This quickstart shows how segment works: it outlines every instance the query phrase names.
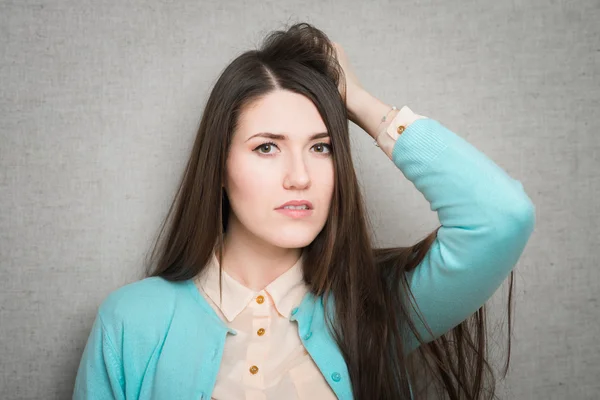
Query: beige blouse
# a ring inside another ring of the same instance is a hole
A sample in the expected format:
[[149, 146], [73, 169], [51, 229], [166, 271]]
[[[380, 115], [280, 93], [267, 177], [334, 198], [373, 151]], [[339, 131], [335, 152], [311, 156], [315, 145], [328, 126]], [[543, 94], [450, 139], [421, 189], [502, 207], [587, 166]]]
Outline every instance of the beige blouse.
[[242, 399], [251, 400], [284, 399], [288, 400], [301, 399], [336, 399], [336, 397], [312, 359], [303, 346], [297, 331], [297, 322], [290, 321], [292, 309], [300, 304], [302, 298], [307, 290], [302, 278], [302, 256], [293, 267], [281, 275], [262, 290], [257, 292], [244, 286], [224, 271], [222, 285], [223, 302], [219, 307], [219, 271], [218, 260], [213, 252], [209, 266], [195, 281], [201, 292], [225, 323], [230, 327], [237, 331], [237, 335], [229, 335], [226, 340], [222, 361], [212, 395], [212, 399]]

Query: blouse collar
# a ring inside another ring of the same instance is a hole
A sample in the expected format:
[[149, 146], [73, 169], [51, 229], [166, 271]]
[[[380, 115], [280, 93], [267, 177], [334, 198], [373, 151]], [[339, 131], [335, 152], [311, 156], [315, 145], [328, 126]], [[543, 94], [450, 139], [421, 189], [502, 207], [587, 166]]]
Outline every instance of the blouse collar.
[[223, 314], [228, 322], [232, 322], [247, 306], [255, 298], [262, 292], [266, 292], [273, 302], [278, 313], [289, 319], [293, 308], [298, 305], [307, 291], [307, 287], [303, 279], [303, 270], [304, 252], [293, 266], [269, 284], [262, 291], [256, 291], [245, 286], [231, 276], [223, 269], [222, 274], [222, 304], [219, 297], [219, 263], [214, 250], [204, 272], [195, 279], [197, 284], [215, 304]]

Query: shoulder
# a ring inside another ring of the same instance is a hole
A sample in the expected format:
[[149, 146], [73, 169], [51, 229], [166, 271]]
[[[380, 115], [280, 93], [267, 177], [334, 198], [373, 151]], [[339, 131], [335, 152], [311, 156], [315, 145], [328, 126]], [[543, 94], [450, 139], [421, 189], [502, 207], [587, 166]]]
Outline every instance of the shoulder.
[[160, 277], [149, 277], [123, 286], [110, 293], [101, 304], [98, 311], [104, 325], [112, 330], [117, 330], [126, 326], [133, 327], [138, 326], [148, 328], [154, 325], [168, 324], [178, 303], [184, 302], [189, 299], [187, 282], [172, 282]]
[[[103, 351], [95, 353], [95, 357], [111, 357], [111, 365], [127, 375], [127, 381], [139, 386], [137, 372], [144, 371], [148, 368], [150, 358], [162, 345], [170, 331], [180, 335], [187, 327], [185, 321], [189, 320], [190, 310], [194, 310], [194, 298], [191, 294], [190, 281], [172, 282], [160, 277], [149, 277], [120, 287], [107, 295], [98, 309], [92, 335], [95, 345], [101, 347]], [[104, 354], [104, 346], [112, 351], [112, 355]], [[181, 346], [185, 346], [185, 341], [181, 341]]]

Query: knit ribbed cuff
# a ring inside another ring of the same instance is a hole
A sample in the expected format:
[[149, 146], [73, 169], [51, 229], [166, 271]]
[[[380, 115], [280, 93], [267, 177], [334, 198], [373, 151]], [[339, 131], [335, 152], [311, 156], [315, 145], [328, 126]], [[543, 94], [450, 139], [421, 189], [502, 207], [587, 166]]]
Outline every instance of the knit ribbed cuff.
[[430, 118], [417, 120], [410, 124], [398, 138], [395, 143], [392, 152], [392, 159], [398, 168], [402, 170], [406, 177], [411, 180], [420, 174], [449, 146], [452, 141], [454, 134], [437, 121]]

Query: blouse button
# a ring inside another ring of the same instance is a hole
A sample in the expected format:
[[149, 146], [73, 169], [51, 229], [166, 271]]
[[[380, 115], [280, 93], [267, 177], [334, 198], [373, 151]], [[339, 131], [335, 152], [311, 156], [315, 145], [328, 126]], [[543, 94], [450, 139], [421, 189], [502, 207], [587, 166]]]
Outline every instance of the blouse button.
[[264, 335], [265, 331], [265, 329], [264, 328], [260, 328], [259, 330], [258, 328], [257, 335], [261, 336]]
[[401, 125], [399, 127], [398, 125], [397, 132], [399, 134], [403, 133], [403, 132], [405, 129], [405, 127]]
[[338, 372], [334, 372], [331, 376], [333, 381], [338, 382], [341, 380], [341, 376]]
[[256, 298], [256, 302], [259, 304], [262, 304], [264, 301], [264, 296], [260, 295]]
[[312, 336], [312, 332], [307, 333], [304, 337], [305, 340], [311, 339], [309, 338]]
[[254, 365], [252, 366], [251, 366], [249, 370], [252, 375], [253, 373], [253, 375], [257, 373], [259, 369], [258, 368], [258, 367]]

